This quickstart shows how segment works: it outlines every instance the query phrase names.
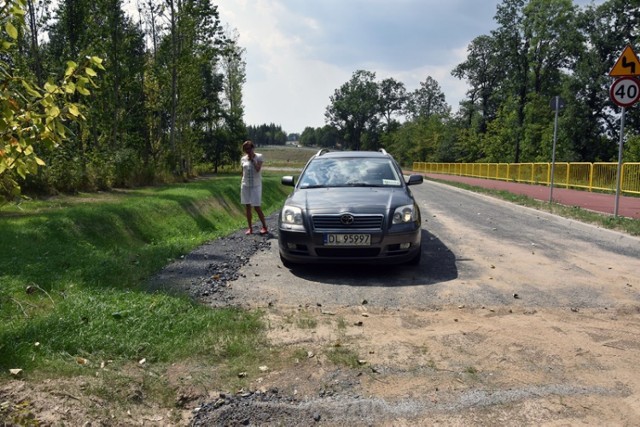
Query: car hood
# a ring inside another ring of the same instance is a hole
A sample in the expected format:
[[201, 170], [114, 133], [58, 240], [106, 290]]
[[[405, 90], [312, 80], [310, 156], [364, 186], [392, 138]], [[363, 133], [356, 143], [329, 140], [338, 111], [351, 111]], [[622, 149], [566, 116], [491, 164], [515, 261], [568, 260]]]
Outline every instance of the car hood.
[[385, 213], [396, 207], [414, 203], [403, 188], [377, 188], [356, 187], [354, 188], [330, 188], [304, 189], [298, 190], [291, 195], [287, 204], [292, 204], [303, 208], [310, 213], [341, 213], [345, 212], [354, 213]]

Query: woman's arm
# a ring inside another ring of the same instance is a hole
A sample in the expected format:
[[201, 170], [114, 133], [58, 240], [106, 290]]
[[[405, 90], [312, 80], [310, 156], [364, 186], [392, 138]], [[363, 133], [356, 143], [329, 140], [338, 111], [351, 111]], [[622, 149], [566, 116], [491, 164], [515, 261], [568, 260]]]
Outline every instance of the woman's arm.
[[251, 161], [252, 162], [256, 172], [260, 172], [261, 169], [263, 164], [263, 160], [261, 155], [255, 155]]

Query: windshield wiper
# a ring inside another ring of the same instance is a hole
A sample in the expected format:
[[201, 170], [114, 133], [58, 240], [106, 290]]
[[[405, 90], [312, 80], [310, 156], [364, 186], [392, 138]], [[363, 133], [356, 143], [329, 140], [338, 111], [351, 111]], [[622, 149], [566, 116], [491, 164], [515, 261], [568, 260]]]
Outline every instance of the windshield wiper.
[[380, 185], [368, 183], [346, 183], [339, 186], [344, 187], [379, 187], [383, 185]]

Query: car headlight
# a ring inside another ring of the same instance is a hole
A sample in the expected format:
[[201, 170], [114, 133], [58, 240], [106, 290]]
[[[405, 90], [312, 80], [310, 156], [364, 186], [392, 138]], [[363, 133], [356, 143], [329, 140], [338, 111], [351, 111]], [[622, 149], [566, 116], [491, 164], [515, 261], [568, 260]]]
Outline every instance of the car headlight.
[[415, 222], [416, 218], [416, 214], [414, 205], [404, 205], [406, 206], [401, 206], [395, 209], [392, 222], [394, 224], [402, 224], [406, 223]]
[[283, 224], [296, 225], [303, 225], [302, 213], [302, 209], [298, 207], [290, 206], [284, 206], [281, 212], [281, 221]]

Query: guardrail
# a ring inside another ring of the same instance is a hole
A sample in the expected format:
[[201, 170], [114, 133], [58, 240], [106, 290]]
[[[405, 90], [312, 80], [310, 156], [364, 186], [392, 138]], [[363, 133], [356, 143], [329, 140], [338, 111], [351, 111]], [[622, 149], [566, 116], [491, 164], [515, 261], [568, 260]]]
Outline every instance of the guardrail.
[[[413, 170], [417, 172], [455, 175], [517, 182], [542, 185], [551, 185], [551, 163], [443, 163], [413, 162]], [[592, 163], [562, 162], [555, 164], [553, 181], [555, 187], [576, 188], [591, 191], [616, 191], [616, 180], [618, 163]], [[622, 193], [640, 194], [640, 163], [622, 163], [620, 187]]]

